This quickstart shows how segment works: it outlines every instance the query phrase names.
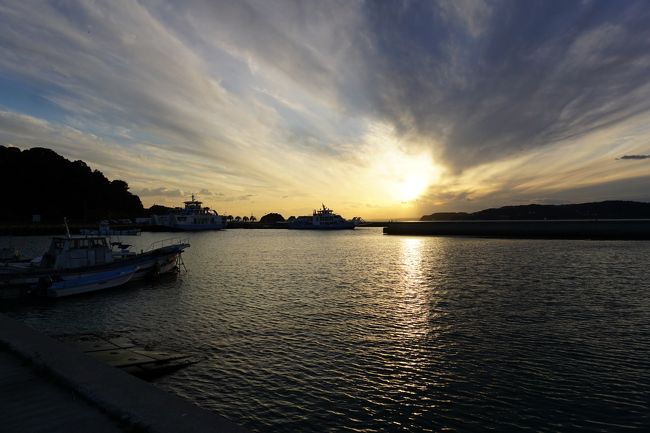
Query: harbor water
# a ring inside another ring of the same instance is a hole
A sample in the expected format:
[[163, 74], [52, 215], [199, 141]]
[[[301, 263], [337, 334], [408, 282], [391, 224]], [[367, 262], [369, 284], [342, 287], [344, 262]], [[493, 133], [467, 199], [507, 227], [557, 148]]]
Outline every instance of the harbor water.
[[[201, 362], [153, 381], [156, 385], [257, 432], [339, 432], [519, 430], [553, 431], [581, 429], [591, 431], [646, 430], [650, 425], [650, 241], [582, 241], [385, 236], [379, 227], [343, 231], [231, 230], [188, 234], [191, 246], [183, 256], [187, 270], [174, 277], [56, 301], [22, 302], [0, 301], [0, 311], [48, 335], [121, 332], [144, 346], [195, 354]], [[12, 244], [27, 254], [43, 253], [49, 242], [49, 237], [2, 237], [0, 247]], [[140, 249], [173, 233], [145, 233], [121, 239]]]

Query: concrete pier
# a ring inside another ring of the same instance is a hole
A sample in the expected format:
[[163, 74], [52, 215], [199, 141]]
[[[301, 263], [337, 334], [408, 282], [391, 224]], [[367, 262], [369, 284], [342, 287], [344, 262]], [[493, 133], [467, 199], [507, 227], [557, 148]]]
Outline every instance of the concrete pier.
[[519, 238], [564, 239], [590, 239], [637, 240], [650, 239], [650, 220], [524, 220], [504, 221], [438, 221], [416, 222], [401, 222], [389, 223], [383, 230], [384, 234], [401, 235], [469, 236], [480, 237]]
[[4, 432], [104, 432], [200, 433], [205, 432], [242, 433], [248, 431], [221, 417], [202, 409], [182, 399], [117, 369], [108, 366], [62, 343], [37, 332], [0, 313], [0, 430]]

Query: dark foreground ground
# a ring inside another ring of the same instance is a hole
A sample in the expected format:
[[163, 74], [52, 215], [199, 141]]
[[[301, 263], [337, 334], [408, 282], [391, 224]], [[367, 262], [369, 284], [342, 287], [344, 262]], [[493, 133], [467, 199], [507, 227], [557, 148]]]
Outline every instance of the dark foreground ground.
[[41, 334], [0, 313], [0, 419], [2, 423], [0, 430], [7, 433], [58, 432], [157, 432], [161, 433], [192, 432], [246, 432], [242, 428], [217, 415], [199, 408], [180, 398], [160, 390], [152, 385], [93, 359], [77, 350]]

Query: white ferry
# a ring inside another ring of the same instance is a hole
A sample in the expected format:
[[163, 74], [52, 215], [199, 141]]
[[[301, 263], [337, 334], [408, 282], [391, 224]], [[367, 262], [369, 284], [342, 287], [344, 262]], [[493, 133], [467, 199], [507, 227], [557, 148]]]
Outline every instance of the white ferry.
[[177, 208], [171, 213], [164, 215], [152, 215], [152, 224], [170, 228], [174, 230], [187, 231], [218, 230], [225, 228], [226, 223], [226, 219], [215, 211], [207, 207], [203, 207], [201, 201], [196, 200], [193, 194], [190, 201], [184, 201], [184, 208]]
[[330, 209], [323, 204], [322, 209], [314, 210], [312, 216], [300, 216], [288, 222], [287, 226], [290, 229], [323, 230], [353, 229], [361, 223], [361, 218], [355, 216], [352, 220], [347, 220], [336, 214]]

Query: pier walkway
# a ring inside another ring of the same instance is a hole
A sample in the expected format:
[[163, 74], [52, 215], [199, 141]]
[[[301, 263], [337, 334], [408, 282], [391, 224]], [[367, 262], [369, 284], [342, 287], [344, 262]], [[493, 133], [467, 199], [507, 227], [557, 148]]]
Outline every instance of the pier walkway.
[[73, 348], [37, 332], [0, 313], [0, 413], [0, 430], [7, 433], [66, 432], [125, 432], [134, 433], [145, 432], [158, 433], [207, 432], [244, 433], [246, 430], [223, 418], [153, 386], [124, 372], [106, 365]]

